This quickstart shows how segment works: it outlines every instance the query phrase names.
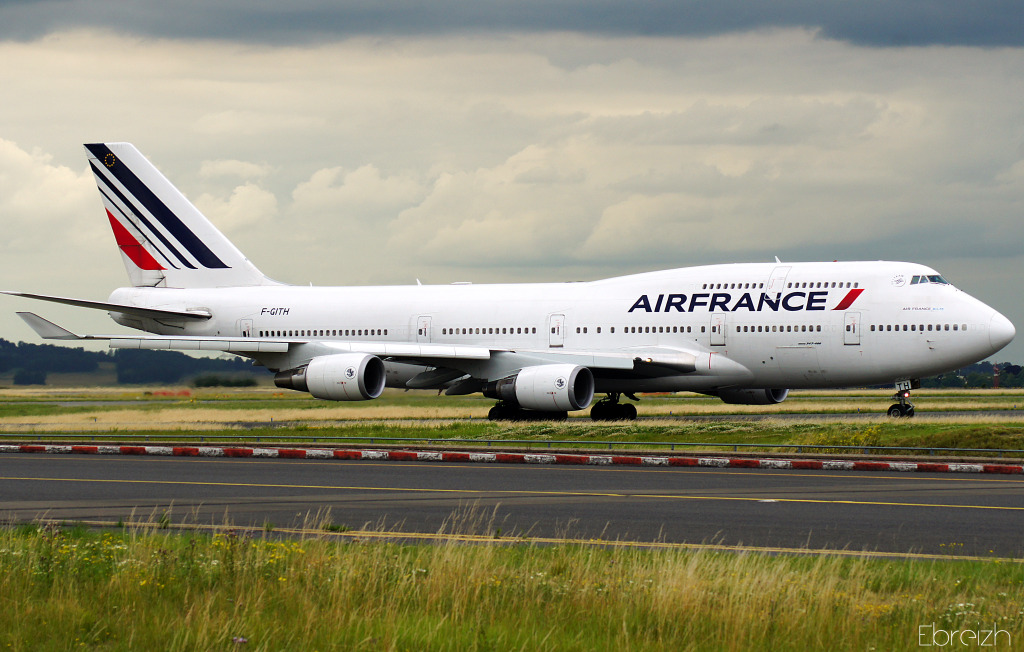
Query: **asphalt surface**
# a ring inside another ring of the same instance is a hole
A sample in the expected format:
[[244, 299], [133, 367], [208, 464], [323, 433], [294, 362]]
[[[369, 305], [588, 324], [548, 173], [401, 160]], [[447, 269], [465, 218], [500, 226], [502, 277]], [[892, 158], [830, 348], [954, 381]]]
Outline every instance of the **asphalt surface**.
[[1024, 558], [1024, 478], [917, 473], [913, 474], [735, 469], [582, 467], [346, 461], [165, 458], [75, 455], [0, 454], [0, 519], [16, 522], [50, 519], [61, 521], [157, 520], [166, 511], [173, 523], [287, 528], [326, 522], [349, 529], [432, 534], [444, 528], [487, 536], [681, 543], [779, 549], [868, 551], [878, 553]]

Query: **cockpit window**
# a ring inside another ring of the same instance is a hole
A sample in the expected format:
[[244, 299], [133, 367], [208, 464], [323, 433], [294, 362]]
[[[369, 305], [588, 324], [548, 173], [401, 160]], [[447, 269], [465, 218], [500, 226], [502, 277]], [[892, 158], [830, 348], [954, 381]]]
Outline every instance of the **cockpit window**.
[[916, 275], [912, 277], [911, 285], [928, 283], [941, 284], [949, 284], [949, 282], [940, 275]]

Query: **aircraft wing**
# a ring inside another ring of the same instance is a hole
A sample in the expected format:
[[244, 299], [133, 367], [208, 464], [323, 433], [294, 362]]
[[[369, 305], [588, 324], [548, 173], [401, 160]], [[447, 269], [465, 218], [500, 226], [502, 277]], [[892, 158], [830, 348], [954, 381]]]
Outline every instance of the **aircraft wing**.
[[254, 338], [194, 336], [136, 335], [79, 335], [31, 312], [17, 312], [19, 316], [43, 339], [108, 341], [110, 349], [133, 349], [223, 351], [252, 357], [261, 353], [288, 353], [291, 347], [303, 345], [318, 345], [315, 355], [352, 352], [366, 353], [398, 361], [435, 366], [456, 366], [468, 362], [501, 362], [501, 368], [521, 367], [544, 364], [572, 363], [594, 369], [637, 371], [647, 374], [690, 373], [710, 364], [709, 355], [675, 348], [662, 347], [613, 351], [534, 350], [495, 348], [428, 343], [414, 343], [367, 341], [342, 342], [305, 338]]

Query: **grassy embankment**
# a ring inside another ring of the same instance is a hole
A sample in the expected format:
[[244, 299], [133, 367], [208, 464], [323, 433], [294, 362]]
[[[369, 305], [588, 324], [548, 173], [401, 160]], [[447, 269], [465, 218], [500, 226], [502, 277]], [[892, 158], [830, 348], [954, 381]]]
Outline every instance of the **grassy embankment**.
[[[413, 545], [335, 541], [329, 533], [288, 540], [249, 538], [226, 529], [214, 534], [179, 534], [152, 527], [95, 532], [80, 528], [22, 526], [0, 532], [0, 648], [17, 650], [116, 649], [275, 649], [303, 650], [458, 649], [872, 650], [916, 649], [921, 637], [954, 630], [1001, 630], [998, 649], [1011, 649], [1024, 640], [1024, 566], [993, 561], [899, 561], [821, 556], [803, 557], [668, 550], [617, 549], [568, 545], [538, 547], [522, 541], [488, 545]], [[470, 518], [449, 529], [487, 526]]]

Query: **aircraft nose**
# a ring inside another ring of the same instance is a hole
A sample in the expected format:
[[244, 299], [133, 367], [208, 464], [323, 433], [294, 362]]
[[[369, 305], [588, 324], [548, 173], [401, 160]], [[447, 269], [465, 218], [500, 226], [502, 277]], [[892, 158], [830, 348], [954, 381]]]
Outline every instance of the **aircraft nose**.
[[989, 328], [989, 337], [993, 353], [1001, 349], [1011, 342], [1015, 336], [1015, 327], [1009, 320], [997, 311], [991, 318]]

